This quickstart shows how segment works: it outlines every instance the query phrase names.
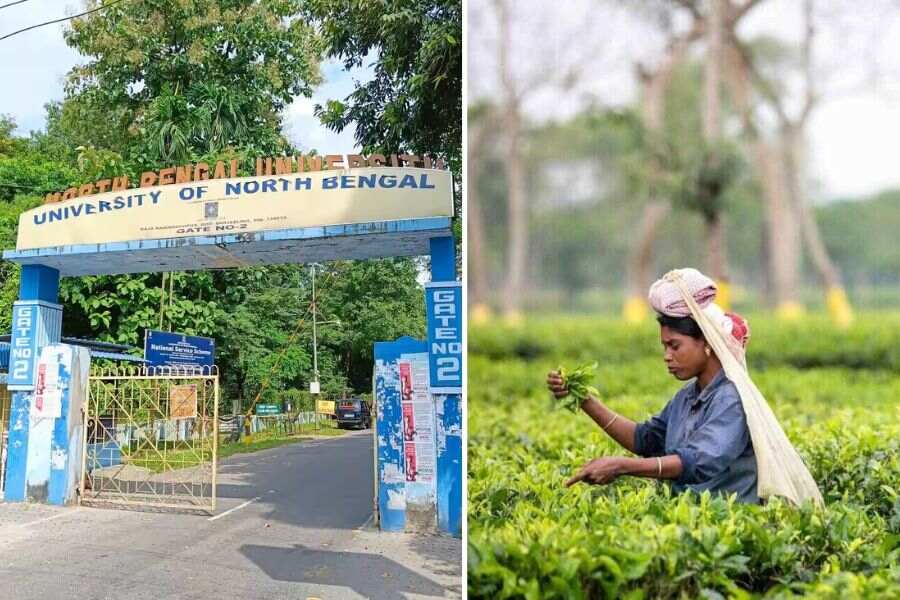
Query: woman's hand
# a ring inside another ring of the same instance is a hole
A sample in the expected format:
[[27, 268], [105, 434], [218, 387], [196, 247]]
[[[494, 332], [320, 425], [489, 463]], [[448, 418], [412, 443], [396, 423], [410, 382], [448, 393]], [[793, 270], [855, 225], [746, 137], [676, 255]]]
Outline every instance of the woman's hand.
[[568, 488], [578, 482], [601, 485], [610, 483], [624, 473], [623, 463], [620, 457], [602, 457], [593, 460], [585, 464], [576, 475], [565, 483]]
[[559, 399], [567, 396], [569, 392], [563, 381], [563, 380], [558, 371], [549, 371], [547, 378], [547, 384], [548, 388], [555, 398]]

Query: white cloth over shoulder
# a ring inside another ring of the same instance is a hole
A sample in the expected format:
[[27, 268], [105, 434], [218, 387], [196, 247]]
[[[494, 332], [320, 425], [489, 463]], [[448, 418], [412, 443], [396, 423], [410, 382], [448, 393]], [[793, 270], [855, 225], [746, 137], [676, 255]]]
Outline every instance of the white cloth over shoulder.
[[749, 327], [742, 331], [739, 323], [713, 303], [717, 289], [713, 281], [695, 269], [672, 270], [651, 286], [649, 295], [651, 304], [657, 311], [670, 316], [690, 316], [697, 322], [707, 342], [720, 360], [727, 377], [737, 388], [747, 420], [757, 462], [758, 495], [761, 499], [779, 495], [798, 505], [806, 501], [822, 505], [823, 499], [817, 485], [803, 461], [787, 437], [766, 400], [752, 381], [747, 370], [743, 352], [749, 337]]

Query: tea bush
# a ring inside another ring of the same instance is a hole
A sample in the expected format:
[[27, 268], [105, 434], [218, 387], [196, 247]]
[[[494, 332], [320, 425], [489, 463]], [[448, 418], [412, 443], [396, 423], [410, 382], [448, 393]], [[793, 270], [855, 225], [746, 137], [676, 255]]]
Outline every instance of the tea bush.
[[720, 496], [673, 495], [665, 484], [626, 476], [609, 485], [564, 487], [565, 480], [585, 462], [597, 456], [626, 454], [584, 415], [555, 410], [544, 385], [545, 373], [554, 367], [598, 360], [596, 383], [606, 403], [626, 416], [639, 421], [658, 411], [682, 385], [665, 372], [656, 326], [631, 327], [608, 320], [579, 317], [544, 318], [520, 329], [498, 326], [470, 328], [469, 358], [468, 545], [469, 596], [473, 598], [695, 598], [750, 597], [883, 598], [900, 596], [900, 317], [869, 313], [849, 332], [834, 331], [818, 318], [787, 326], [759, 316], [750, 319], [753, 335], [748, 355], [751, 373], [812, 472], [826, 500], [826, 508], [794, 507], [777, 499], [764, 506], [746, 506]]

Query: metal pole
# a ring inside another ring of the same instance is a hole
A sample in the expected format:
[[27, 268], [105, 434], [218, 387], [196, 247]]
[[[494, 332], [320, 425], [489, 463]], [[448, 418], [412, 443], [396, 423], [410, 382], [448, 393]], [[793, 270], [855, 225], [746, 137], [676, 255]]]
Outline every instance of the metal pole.
[[164, 321], [165, 306], [166, 288], [166, 278], [167, 272], [162, 272], [161, 298], [160, 309], [160, 313], [159, 330], [162, 330]]
[[169, 331], [171, 332], [173, 327], [172, 318], [172, 306], [174, 291], [174, 271], [169, 276], [169, 308], [168, 312], [169, 320]]
[[[313, 328], [313, 340], [314, 362], [314, 379], [318, 385], [319, 381], [319, 374], [317, 366], [317, 309], [315, 283], [315, 265], [311, 264], [312, 286], [312, 306]], [[318, 433], [319, 427], [319, 418], [318, 403], [317, 398], [314, 400], [316, 409], [315, 414], [315, 429]]]
[[314, 378], [317, 383], [319, 380], [319, 374], [317, 366], [317, 309], [315, 285], [315, 265], [311, 265], [312, 279], [312, 307], [313, 329], [313, 340], [314, 362]]

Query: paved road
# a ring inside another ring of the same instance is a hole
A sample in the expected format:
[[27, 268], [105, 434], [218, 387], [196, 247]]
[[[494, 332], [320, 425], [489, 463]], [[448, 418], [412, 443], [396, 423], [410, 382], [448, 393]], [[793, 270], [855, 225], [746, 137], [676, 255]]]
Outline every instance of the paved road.
[[0, 598], [35, 599], [218, 599], [222, 598], [325, 599], [459, 597], [461, 593], [461, 541], [446, 537], [380, 533], [371, 528], [372, 500], [371, 432], [360, 432], [337, 438], [300, 443], [251, 454], [233, 456], [220, 463], [219, 507], [214, 517], [90, 508], [62, 508], [39, 505], [0, 504]]

